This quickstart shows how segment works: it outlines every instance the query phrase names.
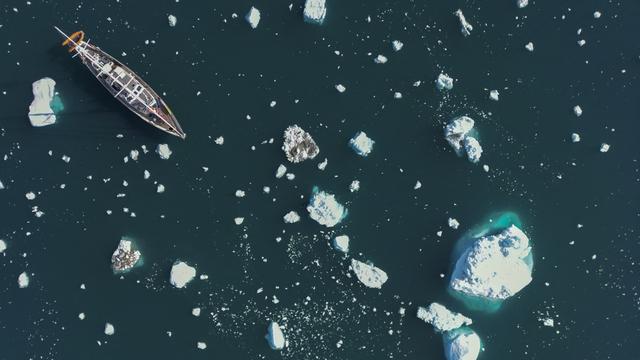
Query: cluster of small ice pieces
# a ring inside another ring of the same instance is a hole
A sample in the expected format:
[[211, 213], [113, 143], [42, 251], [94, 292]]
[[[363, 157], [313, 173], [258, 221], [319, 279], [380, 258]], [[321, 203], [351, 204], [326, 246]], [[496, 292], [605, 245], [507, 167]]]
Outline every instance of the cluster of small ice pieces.
[[375, 141], [369, 138], [365, 132], [359, 131], [354, 137], [350, 139], [349, 144], [352, 149], [360, 156], [368, 156], [371, 152], [373, 148]]
[[454, 290], [467, 295], [496, 300], [504, 300], [516, 294], [532, 281], [530, 264], [526, 263], [531, 251], [528, 237], [516, 225], [512, 225], [500, 233], [481, 237], [473, 242], [461, 255], [455, 265], [449, 285]]
[[170, 283], [177, 288], [183, 288], [191, 281], [195, 278], [196, 274], [196, 268], [189, 266], [186, 262], [178, 261], [172, 266], [170, 276]]
[[450, 90], [453, 88], [454, 84], [454, 80], [446, 74], [442, 73], [441, 73], [436, 80], [436, 86], [438, 90]]
[[260, 21], [261, 16], [259, 10], [252, 6], [249, 11], [246, 15], [245, 18], [247, 22], [248, 22], [253, 29], [257, 28]]
[[33, 127], [40, 127], [54, 124], [56, 121], [56, 117], [51, 107], [51, 102], [55, 94], [55, 88], [56, 82], [50, 78], [46, 77], [36, 81], [32, 85], [32, 90], [34, 98], [29, 107], [29, 112], [28, 114], [30, 122]]
[[111, 261], [112, 263], [112, 269], [116, 272], [121, 272], [129, 270], [134, 267], [139, 260], [141, 256], [140, 251], [133, 249], [132, 241], [125, 239], [121, 239], [119, 243], [117, 248], [112, 255]]
[[474, 120], [466, 116], [461, 116], [452, 120], [445, 128], [445, 138], [454, 149], [458, 155], [466, 154], [468, 158], [472, 163], [476, 163], [479, 161], [482, 154], [482, 148], [478, 141], [473, 137], [468, 135], [474, 126]]
[[317, 24], [322, 24], [326, 16], [327, 11], [326, 6], [326, 0], [306, 0], [303, 13], [304, 18], [305, 22]]
[[308, 159], [313, 159], [318, 155], [319, 149], [311, 135], [297, 125], [287, 127], [284, 132], [284, 140], [282, 148], [286, 155], [288, 160], [293, 163], [298, 163]]
[[453, 15], [457, 16], [460, 22], [461, 26], [461, 31], [462, 33], [465, 37], [470, 35], [472, 30], [473, 30], [473, 26], [467, 22], [465, 17], [463, 13], [459, 8]]
[[269, 325], [267, 330], [267, 334], [265, 337], [270, 347], [274, 350], [279, 350], [283, 349], [286, 345], [286, 341], [283, 333], [278, 323], [273, 321]]
[[335, 199], [335, 195], [314, 189], [309, 203], [307, 209], [311, 218], [320, 224], [328, 227], [332, 227], [338, 224], [347, 214], [347, 210]]
[[419, 307], [417, 311], [417, 317], [433, 326], [437, 332], [445, 332], [453, 330], [463, 326], [472, 324], [472, 320], [462, 314], [453, 312], [441, 304], [435, 302], [430, 304], [427, 308]]
[[388, 275], [381, 269], [369, 264], [353, 259], [351, 261], [351, 268], [360, 282], [366, 286], [370, 288], [375, 288], [380, 289], [384, 283], [388, 280]]

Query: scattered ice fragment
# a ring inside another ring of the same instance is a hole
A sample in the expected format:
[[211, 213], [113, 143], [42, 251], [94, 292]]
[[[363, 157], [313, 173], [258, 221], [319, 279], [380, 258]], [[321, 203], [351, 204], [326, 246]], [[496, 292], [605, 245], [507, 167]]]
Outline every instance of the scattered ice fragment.
[[582, 39], [577, 42], [580, 47], [584, 46], [586, 44], [586, 40]]
[[246, 21], [250, 24], [251, 28], [256, 29], [260, 21], [260, 11], [254, 7], [252, 6], [248, 13], [247, 13], [245, 17]]
[[542, 322], [544, 326], [550, 327], [554, 327], [554, 321], [553, 319], [548, 317], [549, 318], [545, 318], [541, 319]]
[[335, 84], [335, 87], [338, 92], [342, 93], [346, 91], [346, 87], [341, 84], [337, 84], [336, 86]]
[[479, 237], [461, 254], [455, 265], [449, 285], [454, 290], [469, 295], [491, 299], [506, 299], [514, 295], [528, 285], [532, 281], [531, 268], [528, 262], [531, 251], [528, 237], [516, 225], [512, 225], [498, 234]]
[[490, 99], [495, 101], [499, 101], [499, 94], [498, 90], [491, 90], [489, 94], [489, 97]]
[[145, 180], [150, 178], [151, 175], [149, 171], [148, 170], [144, 170], [144, 178]]
[[517, 5], [519, 8], [523, 8], [527, 6], [529, 4], [529, 0], [517, 0]]
[[134, 149], [130, 151], [130, 158], [135, 161], [137, 161], [139, 157], [139, 151]]
[[430, 304], [427, 308], [419, 307], [417, 311], [417, 317], [422, 320], [434, 326], [435, 330], [438, 332], [447, 332], [459, 328], [463, 326], [472, 324], [472, 320], [461, 314], [453, 312], [442, 305], [434, 302]]
[[234, 219], [234, 223], [237, 225], [241, 225], [244, 221], [244, 217], [237, 217], [235, 218]]
[[273, 350], [280, 350], [284, 348], [286, 344], [284, 335], [280, 327], [277, 322], [272, 321], [268, 327], [266, 338], [269, 345]]
[[469, 132], [473, 129], [475, 123], [474, 120], [466, 116], [461, 116], [452, 120], [445, 128], [445, 138], [454, 149], [459, 156], [466, 152], [469, 160], [474, 163], [478, 162], [482, 153], [482, 149], [478, 141], [474, 137], [468, 136]]
[[374, 57], [374, 62], [377, 64], [384, 64], [389, 60], [383, 55], [379, 54], [375, 59]]
[[420, 181], [416, 181], [416, 184], [414, 186], [414, 190], [420, 189], [422, 187], [422, 183]]
[[34, 200], [36, 197], [35, 193], [31, 192], [27, 192], [25, 195], [26, 199], [29, 200]]
[[470, 329], [465, 327], [451, 332], [448, 332], [443, 335], [444, 339], [445, 355], [448, 360], [476, 360], [481, 350], [481, 342], [479, 337], [475, 332]]
[[177, 23], [177, 19], [176, 16], [172, 15], [168, 15], [168, 22], [170, 27], [175, 27]]
[[438, 90], [450, 90], [453, 88], [454, 84], [454, 80], [446, 74], [442, 73], [441, 72], [436, 80], [436, 86]]
[[283, 217], [285, 223], [295, 223], [299, 221], [300, 221], [300, 217], [298, 213], [294, 211], [290, 211]]
[[159, 155], [161, 159], [165, 160], [169, 159], [172, 153], [172, 152], [169, 147], [168, 144], [158, 144], [156, 151]]
[[192, 315], [196, 317], [199, 317], [201, 313], [201, 309], [198, 307], [192, 309]]
[[375, 142], [367, 136], [366, 132], [360, 131], [354, 135], [354, 137], [350, 139], [349, 144], [352, 149], [360, 156], [367, 156], [371, 153], [373, 146]]
[[207, 344], [204, 342], [197, 342], [197, 348], [201, 350], [205, 350], [207, 348]]
[[61, 159], [65, 162], [68, 163], [72, 160], [71, 159], [69, 156], [65, 155], [63, 155]]
[[35, 127], [40, 127], [50, 125], [56, 123], [56, 117], [51, 107], [51, 103], [55, 94], [55, 88], [56, 82], [50, 78], [43, 78], [32, 83], [32, 90], [34, 98], [29, 107], [29, 114], [28, 114], [31, 125]]
[[235, 195], [236, 197], [241, 198], [245, 197], [245, 191], [241, 190], [236, 190]]
[[579, 117], [581, 116], [583, 112], [580, 106], [579, 105], [575, 105], [577, 106], [574, 106], [573, 110], [575, 115]]
[[29, 286], [30, 279], [27, 273], [26, 272], [22, 272], [18, 277], [18, 282], [19, 288], [25, 288]]
[[288, 160], [293, 163], [298, 163], [308, 159], [313, 159], [319, 153], [319, 149], [311, 135], [298, 126], [294, 125], [288, 127], [284, 132], [284, 140], [282, 148], [286, 155]]
[[112, 324], [107, 322], [105, 325], [105, 329], [104, 332], [105, 334], [110, 336], [114, 334], [115, 333], [115, 329], [113, 325]]
[[345, 208], [335, 200], [335, 195], [324, 192], [314, 187], [307, 209], [311, 218], [320, 224], [328, 227], [332, 227], [336, 225], [346, 216], [347, 212]]
[[478, 141], [474, 137], [468, 136], [464, 139], [464, 147], [467, 154], [468, 160], [473, 163], [479, 162], [482, 152], [482, 148]]
[[528, 51], [533, 52], [534, 50], [534, 44], [531, 42], [530, 42], [526, 44], [525, 47]]
[[318, 169], [322, 171], [325, 170], [326, 167], [328, 163], [328, 159], [326, 158], [321, 162], [317, 164]]
[[134, 248], [132, 241], [124, 238], [120, 240], [117, 249], [113, 253], [111, 258], [112, 268], [114, 272], [123, 272], [132, 269], [140, 259], [141, 255], [140, 251]]
[[351, 261], [351, 268], [356, 275], [359, 281], [369, 288], [376, 288], [380, 289], [384, 283], [388, 280], [387, 274], [382, 270], [372, 265], [353, 259]]
[[170, 279], [170, 283], [177, 288], [184, 288], [196, 275], [196, 269], [190, 266], [186, 263], [181, 261], [177, 261], [171, 268]]
[[450, 217], [448, 220], [448, 226], [454, 230], [459, 228], [460, 224], [457, 219], [453, 218]]
[[593, 17], [596, 19], [599, 19], [601, 16], [602, 15], [600, 11], [596, 11], [593, 13]]
[[283, 165], [281, 163], [277, 169], [276, 174], [276, 178], [281, 178], [286, 174], [287, 168]]
[[453, 15], [457, 16], [460, 22], [461, 26], [461, 31], [462, 33], [465, 37], [470, 35], [472, 30], [473, 30], [473, 26], [467, 22], [465, 17], [463, 13], [459, 8]]
[[401, 99], [402, 97], [402, 93], [398, 92], [394, 92], [394, 99]]
[[309, 23], [318, 24], [318, 25], [322, 24], [325, 18], [327, 12], [326, 5], [326, 0], [306, 0], [305, 3], [303, 14], [305, 22]]
[[80, 313], [79, 312], [78, 317], [80, 320], [84, 320], [86, 318], [85, 313]]
[[483, 165], [483, 169], [485, 172], [489, 172], [490, 169], [488, 165], [484, 164], [486, 165]]
[[400, 41], [396, 40], [393, 40], [392, 43], [393, 50], [397, 52], [398, 51], [399, 51], [403, 48], [404, 44]]
[[287, 173], [286, 176], [287, 179], [290, 180], [290, 181], [295, 179], [295, 174], [291, 173]]
[[353, 180], [349, 187], [350, 192], [355, 192], [359, 190], [360, 188], [360, 184], [359, 180]]
[[581, 141], [581, 139], [580, 135], [576, 133], [572, 133], [571, 135], [571, 139], [573, 143], [576, 143]]
[[0, 181], [0, 190], [4, 190], [5, 188], [4, 183], [3, 185], [2, 181]]
[[606, 143], [602, 143], [600, 147], [600, 151], [601, 153], [605, 153], [609, 151], [610, 147], [610, 145]]
[[7, 249], [7, 245], [5, 241], [2, 239], [0, 239], [0, 253], [2, 253]]
[[334, 248], [335, 249], [344, 253], [347, 253], [349, 249], [349, 244], [350, 238], [346, 235], [339, 235], [334, 238], [332, 244]]
[[214, 140], [215, 144], [219, 145], [223, 145], [224, 143], [224, 137], [220, 136]]
[[162, 184], [158, 184], [157, 187], [157, 193], [164, 193], [165, 191], [165, 186]]

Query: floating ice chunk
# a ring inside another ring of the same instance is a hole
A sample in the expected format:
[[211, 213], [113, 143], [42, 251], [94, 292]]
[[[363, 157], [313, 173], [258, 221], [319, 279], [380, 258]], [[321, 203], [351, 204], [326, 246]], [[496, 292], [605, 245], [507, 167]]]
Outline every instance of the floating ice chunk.
[[489, 97], [490, 99], [495, 101], [499, 101], [499, 94], [498, 90], [491, 90], [489, 94]]
[[189, 266], [186, 262], [178, 261], [172, 266], [170, 276], [170, 283], [177, 288], [183, 288], [191, 281], [195, 278], [196, 274], [196, 268]]
[[449, 332], [444, 334], [444, 341], [445, 353], [447, 360], [476, 360], [480, 352], [481, 346], [481, 342], [479, 337], [475, 332], [468, 328], [462, 328], [462, 329]]
[[453, 218], [450, 217], [448, 220], [448, 226], [454, 230], [459, 228], [460, 224], [457, 219]]
[[4, 190], [5, 188], [5, 187], [2, 181], [0, 181], [0, 190]]
[[374, 57], [374, 62], [377, 64], [385, 64], [388, 60], [386, 56], [379, 54], [375, 59]]
[[246, 13], [245, 19], [250, 25], [253, 29], [257, 28], [258, 25], [260, 21], [261, 16], [259, 10], [252, 6], [247, 14]]
[[32, 83], [32, 90], [34, 98], [29, 107], [29, 114], [28, 114], [31, 125], [35, 127], [40, 127], [50, 125], [56, 123], [56, 117], [51, 107], [51, 103], [55, 94], [55, 86], [56, 82], [50, 78], [43, 78]]
[[127, 239], [121, 239], [119, 243], [117, 248], [112, 255], [111, 260], [112, 264], [112, 268], [114, 272], [121, 272], [126, 271], [132, 269], [141, 258], [141, 254], [139, 250], [134, 249], [132, 241]]
[[168, 144], [158, 144], [156, 151], [159, 155], [161, 159], [165, 160], [169, 159], [172, 154], [172, 152], [169, 147]]
[[601, 16], [602, 15], [600, 11], [596, 11], [593, 13], [593, 17], [596, 19], [599, 19]]
[[402, 93], [398, 92], [394, 92], [394, 99], [402, 99]]
[[529, 5], [529, 0], [517, 0], [517, 6], [520, 8], [524, 8]]
[[347, 253], [349, 249], [349, 244], [350, 238], [346, 235], [339, 235], [334, 238], [332, 244], [334, 248], [335, 249], [344, 253]]
[[134, 149], [130, 151], [130, 155], [129, 155], [132, 160], [137, 161], [139, 157], [139, 151]]
[[280, 350], [284, 348], [286, 344], [285, 338], [283, 333], [280, 327], [277, 322], [272, 321], [269, 325], [267, 330], [267, 334], [265, 337], [271, 349], [276, 350]]
[[415, 182], [417, 183], [415, 184], [413, 189], [416, 190], [420, 189], [422, 186], [422, 184], [419, 180]]
[[35, 193], [31, 192], [27, 192], [25, 195], [26, 199], [29, 200], [34, 200], [36, 197]]
[[0, 240], [0, 253], [2, 253], [7, 249], [7, 245], [5, 241], [1, 239]]
[[572, 133], [571, 136], [571, 141], [574, 143], [580, 142], [581, 140], [581, 139], [580, 135], [576, 133]]
[[19, 288], [25, 288], [29, 286], [30, 279], [27, 273], [26, 272], [22, 272], [18, 277], [18, 282]]
[[461, 31], [462, 33], [465, 37], [470, 35], [472, 30], [473, 30], [473, 26], [467, 22], [465, 17], [464, 15], [460, 9], [458, 9], [453, 15], [457, 16], [460, 22], [461, 26]]
[[479, 162], [482, 152], [482, 148], [479, 142], [474, 137], [468, 136], [464, 139], [464, 147], [467, 154], [468, 160], [473, 163]]
[[294, 125], [288, 127], [284, 132], [284, 140], [282, 148], [286, 155], [288, 160], [293, 163], [298, 163], [308, 159], [313, 159], [319, 153], [319, 149], [311, 135], [298, 126]]
[[156, 189], [157, 193], [164, 193], [165, 191], [165, 186], [162, 184], [158, 184]]
[[335, 84], [335, 87], [338, 92], [342, 93], [346, 91], [346, 87], [341, 84], [337, 84], [336, 86]]
[[533, 52], [534, 50], [534, 44], [531, 42], [530, 42], [526, 44], [525, 47], [528, 51]]
[[150, 178], [151, 174], [150, 173], [148, 170], [144, 170], [143, 176], [145, 180]]
[[277, 169], [276, 174], [276, 178], [281, 178], [286, 174], [287, 170], [286, 166], [280, 164], [278, 168]]
[[218, 145], [223, 145], [224, 143], [224, 137], [220, 136], [214, 140], [214, 143]]
[[475, 123], [474, 120], [469, 117], [465, 116], [461, 116], [454, 119], [445, 127], [445, 137], [449, 144], [453, 147], [457, 154], [461, 155], [463, 148], [463, 141], [466, 137], [469, 132], [473, 129]]
[[554, 319], [548, 317], [546, 318], [540, 319], [542, 322], [544, 326], [550, 327], [554, 327]]
[[392, 43], [393, 50], [397, 52], [398, 51], [399, 51], [403, 48], [404, 44], [400, 41], [396, 40], [393, 40]]
[[85, 313], [80, 313], [79, 312], [78, 317], [80, 320], [84, 320], [86, 318]]
[[586, 40], [582, 39], [577, 42], [580, 47], [584, 46], [586, 44]]
[[306, 0], [303, 13], [304, 18], [305, 22], [317, 24], [322, 24], [324, 21], [327, 12], [325, 0]]
[[234, 219], [234, 223], [237, 225], [241, 225], [244, 221], [244, 217], [237, 217], [235, 218]]
[[170, 27], [175, 27], [177, 23], [177, 17], [173, 15], [168, 15], [168, 22]]
[[350, 192], [355, 192], [359, 191], [360, 187], [360, 183], [359, 180], [353, 180], [349, 187]]
[[114, 334], [115, 332], [115, 328], [112, 324], [107, 322], [105, 325], [105, 329], [104, 332], [105, 334], [110, 336]]
[[283, 217], [285, 223], [295, 223], [299, 221], [300, 221], [300, 217], [298, 213], [294, 211], [290, 211]]
[[197, 342], [197, 348], [201, 350], [205, 350], [207, 348], [207, 344], [204, 342]]
[[606, 143], [602, 143], [600, 148], [600, 152], [603, 153], [605, 153], [609, 151], [610, 147], [610, 145]]
[[236, 197], [241, 198], [245, 197], [246, 194], [245, 191], [241, 190], [236, 190], [235, 195]]
[[192, 315], [196, 317], [199, 317], [201, 313], [201, 309], [198, 307], [192, 309]]
[[492, 299], [504, 300], [516, 294], [531, 282], [531, 267], [527, 262], [531, 252], [528, 237], [517, 226], [513, 225], [497, 234], [481, 237], [465, 250], [456, 262], [450, 282], [450, 287], [454, 290], [469, 295]]
[[352, 149], [360, 156], [368, 156], [371, 152], [375, 141], [369, 138], [365, 132], [359, 131], [354, 137], [350, 139], [349, 144]]
[[453, 312], [442, 305], [434, 302], [430, 304], [427, 308], [419, 307], [417, 313], [418, 318], [434, 326], [435, 330], [438, 332], [445, 332], [453, 330], [465, 325], [472, 325], [472, 320], [461, 314]]
[[574, 113], [577, 117], [579, 117], [581, 116], [583, 112], [580, 106], [579, 105], [575, 105], [573, 109]]
[[454, 80], [446, 74], [442, 73], [441, 73], [436, 80], [436, 86], [438, 90], [450, 90], [453, 88], [454, 84]]
[[314, 188], [307, 209], [311, 218], [320, 224], [328, 227], [332, 227], [338, 224], [347, 214], [347, 210], [335, 199], [335, 195], [327, 193], [323, 191], [319, 191], [318, 188]]
[[325, 170], [326, 167], [328, 163], [328, 159], [326, 158], [321, 162], [317, 164], [318, 169], [322, 171]]
[[359, 281], [369, 288], [376, 288], [380, 289], [384, 283], [388, 280], [387, 274], [382, 270], [372, 265], [353, 259], [351, 261], [351, 268], [356, 275]]

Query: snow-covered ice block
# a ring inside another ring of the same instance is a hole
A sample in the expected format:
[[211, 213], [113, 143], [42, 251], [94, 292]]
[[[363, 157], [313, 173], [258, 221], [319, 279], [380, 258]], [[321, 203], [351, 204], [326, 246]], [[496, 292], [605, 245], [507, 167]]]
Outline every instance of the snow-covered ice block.
[[465, 17], [463, 13], [459, 8], [453, 15], [457, 16], [460, 22], [461, 26], [461, 31], [462, 33], [465, 37], [470, 35], [472, 30], [473, 30], [473, 26], [467, 22]]
[[374, 62], [377, 64], [385, 64], [388, 60], [386, 56], [380, 54], [375, 57], [377, 58], [374, 58]]
[[105, 325], [105, 329], [104, 332], [105, 334], [110, 336], [114, 334], [115, 332], [115, 328], [112, 324], [107, 322]]
[[173, 15], [168, 15], [168, 22], [170, 27], [175, 27], [177, 23], [177, 17]]
[[372, 265], [353, 259], [352, 258], [351, 264], [351, 268], [360, 282], [366, 286], [370, 288], [376, 288], [380, 289], [384, 283], [388, 280], [387, 274], [382, 270]]
[[332, 244], [334, 248], [335, 249], [344, 253], [347, 253], [349, 249], [349, 244], [350, 238], [346, 235], [339, 235], [334, 238]]
[[0, 253], [2, 253], [7, 249], [7, 245], [5, 241], [1, 239], [0, 240]]
[[472, 325], [472, 320], [459, 313], [452, 312], [443, 305], [433, 302], [427, 308], [419, 307], [417, 313], [418, 318], [434, 326], [435, 330], [439, 332], [445, 332], [453, 330], [465, 325]]
[[499, 95], [500, 95], [498, 90], [491, 90], [489, 94], [489, 98], [494, 101], [499, 101]]
[[504, 300], [516, 294], [532, 281], [530, 259], [531, 248], [528, 237], [514, 224], [499, 233], [482, 237], [474, 241], [460, 256], [455, 265], [449, 285], [454, 290], [464, 294], [490, 299]]
[[285, 153], [289, 161], [293, 163], [298, 163], [308, 159], [312, 159], [316, 157], [320, 150], [311, 136], [311, 135], [298, 126], [294, 125], [288, 127], [284, 132], [284, 139], [282, 149]]
[[306, 0], [303, 13], [304, 18], [305, 22], [317, 24], [322, 24], [326, 16], [327, 11], [326, 6], [326, 0]]
[[165, 160], [169, 159], [172, 154], [172, 152], [169, 147], [168, 144], [158, 144], [156, 151], [159, 155], [161, 159]]
[[479, 142], [474, 137], [468, 136], [464, 140], [464, 147], [467, 154], [468, 160], [473, 163], [477, 163], [480, 159], [483, 151], [481, 146]]
[[252, 6], [248, 13], [246, 14], [245, 19], [250, 25], [253, 29], [257, 28], [261, 18], [260, 11], [254, 7]]
[[610, 145], [606, 143], [602, 143], [600, 147], [600, 151], [601, 153], [605, 153], [609, 151], [610, 147]]
[[267, 334], [265, 337], [271, 349], [275, 350], [279, 350], [283, 349], [286, 345], [285, 337], [278, 323], [273, 321], [269, 325], [267, 330]]
[[307, 210], [311, 218], [320, 224], [328, 227], [332, 227], [338, 224], [347, 214], [347, 210], [335, 199], [335, 195], [327, 193], [314, 187]]
[[365, 132], [359, 131], [354, 137], [350, 139], [349, 144], [352, 149], [360, 156], [368, 156], [371, 152], [373, 148], [375, 141], [369, 138]]
[[454, 230], [459, 228], [460, 224], [458, 220], [454, 218], [448, 218], [448, 226]]
[[170, 283], [177, 288], [183, 288], [191, 281], [195, 278], [196, 274], [196, 268], [189, 266], [186, 262], [178, 261], [172, 266], [170, 276]]
[[463, 148], [463, 142], [467, 135], [473, 128], [475, 123], [474, 120], [469, 117], [465, 116], [461, 116], [452, 120], [445, 128], [445, 138], [449, 143], [453, 147], [457, 154], [461, 155]]
[[453, 88], [454, 84], [454, 80], [446, 74], [442, 73], [441, 73], [436, 80], [436, 86], [438, 90], [450, 90]]
[[55, 94], [55, 86], [56, 82], [50, 78], [43, 78], [32, 83], [32, 90], [34, 98], [29, 107], [29, 114], [28, 114], [31, 125], [35, 127], [40, 127], [50, 125], [56, 123], [56, 117], [51, 107], [51, 103]]
[[393, 50], [397, 52], [398, 51], [400, 51], [403, 47], [404, 45], [401, 41], [397, 40], [393, 40], [392, 43]]
[[134, 249], [132, 241], [127, 239], [121, 239], [119, 243], [117, 248], [112, 255], [111, 261], [112, 263], [112, 268], [114, 272], [123, 272], [132, 269], [140, 259], [141, 255], [140, 251]]
[[576, 143], [581, 141], [581, 139], [580, 135], [576, 133], [572, 133], [571, 135], [571, 139], [573, 143]]
[[445, 355], [448, 360], [476, 360], [481, 350], [481, 342], [479, 337], [475, 332], [468, 328], [461, 328], [461, 329], [450, 332], [444, 334], [444, 339]]
[[27, 273], [26, 272], [22, 272], [18, 277], [18, 282], [19, 288], [25, 288], [29, 286], [30, 280], [30, 279]]
[[534, 44], [531, 42], [530, 42], [526, 44], [525, 47], [528, 51], [533, 52], [534, 50]]
[[517, 0], [517, 2], [516, 2], [518, 7], [520, 8], [524, 8], [524, 7], [528, 6], [529, 2], [529, 0]]
[[300, 221], [300, 217], [298, 213], [294, 211], [289, 211], [283, 218], [285, 223], [295, 223], [299, 221]]
[[574, 113], [577, 117], [579, 117], [581, 116], [583, 112], [580, 106], [579, 105], [575, 105], [573, 109]]

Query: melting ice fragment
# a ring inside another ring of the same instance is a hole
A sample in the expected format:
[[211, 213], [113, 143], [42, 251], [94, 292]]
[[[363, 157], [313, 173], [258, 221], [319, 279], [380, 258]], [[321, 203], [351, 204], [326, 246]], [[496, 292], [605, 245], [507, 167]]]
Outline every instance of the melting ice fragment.
[[380, 289], [384, 283], [388, 280], [387, 274], [382, 270], [372, 265], [353, 259], [351, 261], [351, 267], [353, 271], [356, 275], [359, 281], [369, 288], [376, 288]]
[[474, 120], [466, 116], [461, 116], [452, 120], [445, 128], [445, 138], [454, 149], [459, 156], [466, 152], [469, 162], [478, 163], [482, 153], [482, 149], [477, 139], [468, 135], [474, 126]]
[[172, 152], [169, 147], [168, 144], [158, 144], [156, 151], [159, 155], [161, 159], [165, 160], [169, 159], [172, 154]]
[[482, 152], [482, 148], [479, 142], [473, 137], [467, 136], [464, 141], [464, 147], [467, 154], [468, 160], [473, 163], [479, 162]]
[[460, 22], [461, 26], [461, 31], [462, 33], [465, 37], [470, 35], [472, 30], [473, 30], [473, 26], [467, 22], [465, 17], [463, 13], [459, 8], [453, 15], [457, 16]]
[[359, 131], [349, 142], [350, 147], [360, 156], [367, 156], [371, 153], [373, 146], [375, 142], [367, 136], [365, 132]]
[[29, 286], [30, 279], [26, 272], [22, 272], [18, 277], [18, 282], [19, 288], [25, 288]]
[[283, 218], [285, 223], [295, 223], [299, 221], [300, 221], [300, 217], [298, 213], [294, 211], [289, 211]]
[[283, 333], [278, 323], [273, 321], [269, 325], [267, 330], [267, 334], [265, 337], [270, 347], [274, 350], [280, 350], [284, 348], [286, 344], [285, 338]]
[[436, 80], [436, 86], [438, 90], [450, 90], [453, 88], [454, 84], [454, 80], [446, 74], [442, 73], [441, 73]]
[[519, 8], [523, 8], [527, 6], [528, 6], [529, 2], [529, 0], [517, 0], [517, 5]]
[[465, 327], [444, 334], [444, 341], [445, 353], [447, 360], [476, 360], [479, 354], [482, 345], [479, 336], [472, 330]]
[[172, 266], [170, 276], [170, 283], [177, 288], [184, 288], [196, 275], [196, 268], [189, 266], [186, 262], [178, 261]]
[[168, 15], [168, 22], [170, 27], [175, 27], [177, 23], [177, 19], [176, 16], [172, 15]]
[[344, 253], [347, 253], [349, 249], [349, 244], [350, 238], [346, 235], [339, 235], [334, 238], [332, 243], [334, 248], [335, 249]]
[[319, 25], [323, 23], [327, 12], [325, 0], [306, 0], [303, 13], [304, 18], [305, 22], [317, 24]]
[[28, 114], [31, 125], [35, 127], [40, 127], [50, 125], [56, 123], [56, 117], [51, 106], [55, 93], [55, 86], [56, 82], [50, 78], [43, 78], [32, 83], [32, 90], [34, 98], [29, 107], [29, 114]]
[[115, 329], [113, 325], [112, 324], [107, 322], [105, 325], [105, 329], [104, 332], [105, 334], [110, 336], [114, 334], [115, 333]]
[[444, 332], [453, 330], [465, 325], [472, 325], [472, 320], [461, 314], [453, 312], [442, 305], [434, 302], [430, 304], [427, 308], [419, 307], [417, 313], [418, 318], [434, 326], [435, 330], [438, 332]]
[[246, 14], [245, 19], [250, 25], [253, 29], [257, 28], [258, 25], [260, 21], [261, 16], [259, 10], [252, 6], [248, 13]]
[[307, 210], [311, 218], [320, 224], [328, 227], [332, 227], [338, 224], [347, 214], [347, 210], [335, 199], [335, 195], [321, 191], [316, 187], [314, 187]]
[[132, 269], [137, 263], [140, 260], [141, 254], [138, 250], [133, 248], [133, 244], [131, 240], [121, 239], [119, 243], [117, 248], [112, 255], [111, 261], [112, 263], [112, 268], [114, 272], [123, 272]]
[[319, 153], [319, 149], [311, 135], [298, 126], [294, 125], [288, 127], [284, 132], [284, 140], [282, 148], [286, 155], [288, 160], [293, 163], [298, 163], [308, 159], [313, 159]]
[[1, 239], [0, 240], [0, 253], [2, 253], [7, 249], [7, 245], [5, 241]]

